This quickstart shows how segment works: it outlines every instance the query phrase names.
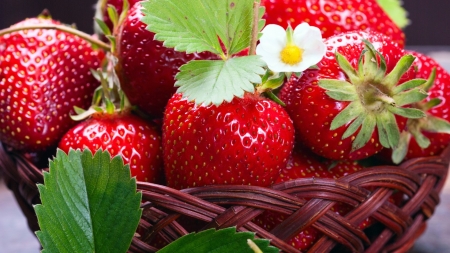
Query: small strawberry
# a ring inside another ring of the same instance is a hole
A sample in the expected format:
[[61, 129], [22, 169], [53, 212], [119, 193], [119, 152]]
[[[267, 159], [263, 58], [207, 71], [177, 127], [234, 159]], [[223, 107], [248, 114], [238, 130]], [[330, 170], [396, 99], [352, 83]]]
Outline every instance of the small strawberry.
[[427, 80], [413, 79], [414, 73], [410, 67], [414, 60], [414, 56], [408, 55], [389, 38], [381, 34], [373, 32], [355, 31], [333, 36], [325, 40], [327, 50], [325, 56], [317, 65], [318, 69], [306, 69], [300, 78], [293, 76], [280, 92], [280, 97], [286, 104], [286, 109], [293, 119], [298, 140], [308, 147], [317, 154], [330, 159], [339, 160], [345, 159], [358, 160], [368, 157], [378, 152], [384, 147], [395, 147], [399, 141], [400, 131], [408, 118], [421, 118], [425, 114], [418, 109], [408, 108], [409, 104], [422, 100], [427, 94], [417, 87]]
[[387, 149], [383, 152], [384, 156], [389, 155], [395, 163], [399, 163], [403, 160], [407, 160], [412, 158], [438, 155], [450, 142], [450, 116], [448, 113], [450, 109], [450, 75], [442, 66], [429, 56], [415, 51], [406, 51], [416, 57], [415, 64], [417, 73], [417, 77], [422, 78], [433, 77], [427, 83], [423, 85], [423, 89], [429, 92], [429, 96], [424, 100], [413, 104], [413, 106], [422, 110], [426, 113], [426, 117], [418, 119], [408, 119], [405, 131], [402, 134], [401, 142], [395, 150], [391, 156], [391, 150]]
[[287, 26], [288, 22], [293, 28], [302, 22], [306, 22], [313, 26], [319, 27], [322, 32], [323, 37], [326, 38], [342, 32], [357, 30], [366, 30], [368, 29], [382, 33], [388, 36], [402, 48], [405, 43], [405, 36], [402, 31], [382, 9], [375, 0], [297, 0], [261, 0], [261, 4], [266, 7], [265, 19], [267, 24], [277, 24], [283, 26]]
[[91, 37], [82, 38], [65, 31], [61, 31], [57, 29], [27, 29], [27, 27], [44, 25], [64, 27], [44, 14], [39, 17], [27, 19], [12, 26], [9, 30], [18, 29], [7, 34], [8, 29], [3, 30], [0, 40], [0, 140], [10, 146], [18, 150], [34, 151], [43, 150], [51, 146], [56, 146], [62, 135], [76, 123], [69, 116], [73, 111], [74, 106], [84, 108], [90, 105], [93, 92], [100, 84], [93, 76], [89, 70], [99, 68], [104, 54], [100, 51], [94, 50], [86, 40]]
[[198, 105], [187, 100], [177, 93], [170, 99], [165, 112], [163, 127], [163, 147], [165, 172], [168, 186], [180, 189], [190, 187], [214, 184], [244, 184], [264, 186], [271, 185], [275, 180], [279, 172], [285, 165], [293, 147], [293, 126], [290, 118], [281, 106], [258, 95], [248, 93], [242, 98], [235, 98], [230, 102], [225, 102], [219, 105]]
[[121, 87], [129, 99], [132, 104], [139, 106], [140, 109], [154, 117], [162, 117], [167, 102], [177, 89], [174, 87], [175, 81], [175, 76], [178, 72], [179, 67], [191, 60], [202, 59], [215, 59], [218, 57], [208, 52], [200, 53], [187, 54], [183, 52], [178, 52], [171, 48], [164, 47], [161, 41], [154, 40], [154, 34], [146, 29], [146, 25], [141, 20], [144, 16], [141, 10], [141, 3], [136, 3], [129, 11], [124, 21], [120, 26], [117, 43], [117, 55], [119, 62], [117, 66], [117, 73], [121, 83]]
[[159, 135], [152, 124], [126, 111], [112, 113], [102, 112], [95, 113], [89, 118], [79, 123], [65, 134], [61, 140], [58, 147], [67, 153], [71, 149], [82, 149], [87, 148], [93, 152], [97, 151], [98, 149], [107, 150], [112, 156], [121, 155], [125, 164], [129, 164], [132, 176], [136, 176], [137, 180], [141, 181], [161, 183], [162, 167], [161, 139]]

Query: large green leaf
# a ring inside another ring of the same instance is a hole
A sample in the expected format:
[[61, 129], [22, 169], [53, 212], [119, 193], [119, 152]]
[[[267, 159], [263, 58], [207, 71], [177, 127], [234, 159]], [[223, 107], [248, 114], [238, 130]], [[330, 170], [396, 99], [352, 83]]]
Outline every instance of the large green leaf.
[[248, 232], [242, 232], [236, 233], [236, 227], [232, 227], [219, 230], [211, 229], [196, 233], [189, 234], [180, 238], [162, 249], [157, 253], [172, 253], [174, 252], [181, 253], [252, 253], [256, 252], [249, 246], [248, 240], [251, 240], [263, 253], [279, 253], [278, 249], [269, 245], [269, 241], [265, 239], [254, 239], [254, 233]]
[[177, 81], [174, 85], [179, 86], [178, 92], [180, 92], [190, 100], [198, 104], [220, 104], [224, 101], [230, 101], [235, 97], [243, 97], [245, 91], [250, 92], [254, 92], [254, 88], [253, 84], [261, 83], [261, 77], [266, 71], [262, 68], [266, 64], [257, 56], [247, 56], [243, 57], [231, 58], [225, 61], [217, 60], [210, 60], [192, 61], [182, 66], [176, 77]]
[[[254, 0], [242, 0], [238, 1], [232, 0], [213, 1], [207, 0], [159, 0], [157, 1], [148, 1], [142, 2], [143, 12], [144, 16], [141, 21], [147, 24], [147, 29], [155, 33], [155, 39], [163, 41], [166, 47], [172, 47], [179, 51], [185, 51], [188, 53], [208, 51], [225, 57], [220, 41], [222, 42], [229, 55], [239, 52], [249, 46], [251, 38], [253, 18], [253, 6]], [[260, 11], [265, 10], [261, 7]]]
[[44, 174], [44, 185], [38, 185], [42, 204], [35, 206], [40, 228], [36, 233], [43, 247], [43, 252], [80, 252], [84, 253], [91, 252], [126, 252], [129, 246], [140, 219], [142, 211], [140, 208], [141, 194], [136, 192], [136, 183], [135, 178], [130, 178], [129, 165], [123, 165], [122, 157], [116, 156], [112, 160], [108, 152], [97, 151], [94, 156], [87, 149], [83, 152], [71, 150], [68, 155], [58, 149], [56, 157], [50, 164], [50, 171]]

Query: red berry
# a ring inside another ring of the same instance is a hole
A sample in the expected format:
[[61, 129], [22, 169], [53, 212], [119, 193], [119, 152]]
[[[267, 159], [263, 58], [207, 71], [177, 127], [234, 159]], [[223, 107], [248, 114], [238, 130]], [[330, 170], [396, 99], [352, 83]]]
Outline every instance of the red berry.
[[405, 42], [405, 36], [401, 29], [394, 23], [378, 4], [376, 0], [262, 0], [261, 4], [266, 7], [266, 12], [264, 16], [266, 20], [266, 24], [277, 24], [286, 27], [289, 22], [294, 29], [299, 24], [303, 22], [309, 23], [309, 25], [318, 27], [322, 32], [322, 36], [326, 38], [342, 32], [346, 32], [356, 30], [371, 30], [382, 33], [388, 36], [402, 48]]
[[[18, 150], [36, 151], [45, 149], [51, 146], [56, 146], [59, 140], [66, 131], [76, 124], [69, 116], [73, 111], [74, 106], [85, 108], [91, 104], [92, 94], [100, 84], [91, 74], [90, 70], [99, 68], [104, 53], [94, 50], [89, 43], [77, 36], [54, 29], [30, 29], [10, 33], [0, 37], [0, 140]], [[59, 25], [59, 22], [46, 18], [31, 18], [16, 24], [15, 27], [42, 24], [48, 24]]]
[[[370, 41], [375, 49], [386, 59], [387, 74], [393, 70], [400, 58], [406, 53], [388, 38], [379, 33], [358, 31], [345, 33], [331, 37], [325, 40], [327, 50], [323, 59], [317, 65], [319, 69], [307, 69], [300, 78], [293, 76], [280, 92], [280, 97], [286, 104], [286, 109], [294, 121], [297, 139], [317, 154], [330, 159], [339, 160], [345, 159], [358, 160], [368, 157], [380, 151], [384, 147], [380, 143], [378, 127], [381, 122], [376, 117], [390, 112], [388, 107], [393, 105], [385, 101], [393, 98], [393, 91], [394, 87], [390, 87], [381, 81], [371, 78], [373, 71], [364, 72], [364, 78], [350, 80], [336, 60], [336, 51], [345, 57], [354, 69], [358, 70], [358, 61], [365, 46], [363, 39]], [[332, 123], [336, 116], [347, 108], [351, 104], [356, 106], [362, 113], [357, 113], [355, 117], [368, 116], [377, 120], [374, 130], [366, 132], [367, 142], [356, 149], [352, 146], [362, 127], [356, 129], [352, 134], [344, 138], [346, 132], [354, 121], [345, 122], [339, 127], [332, 129]], [[330, 96], [327, 90], [319, 85], [325, 80], [336, 81], [352, 89], [353, 101], [335, 99]], [[402, 77], [398, 83], [412, 79], [414, 76], [412, 67]], [[401, 130], [407, 119], [395, 116], [394, 122]]]
[[96, 113], [86, 120], [81, 122], [64, 135], [59, 144], [59, 148], [66, 152], [71, 149], [82, 149], [87, 148], [95, 153], [98, 149], [107, 150], [112, 156], [121, 155], [125, 164], [130, 164], [131, 175], [136, 177], [137, 180], [141, 181], [161, 183], [162, 174], [162, 162], [161, 137], [150, 123], [138, 117], [126, 112], [112, 114], [104, 113]]
[[275, 103], [253, 94], [247, 94], [242, 98], [235, 98], [230, 102], [225, 102], [218, 106], [214, 105], [198, 105], [183, 98], [181, 94], [175, 94], [170, 100], [166, 109], [163, 127], [163, 140], [165, 171], [168, 186], [180, 189], [190, 187], [217, 184], [245, 184], [265, 186], [271, 185], [275, 180], [279, 172], [285, 165], [293, 147], [293, 129], [292, 122], [282, 107]]
[[119, 62], [117, 68], [117, 73], [120, 79], [122, 89], [125, 93], [132, 104], [139, 106], [140, 109], [154, 117], [162, 117], [166, 104], [176, 90], [174, 86], [175, 82], [175, 76], [178, 72], [180, 66], [191, 60], [202, 59], [214, 59], [218, 57], [210, 53], [188, 54], [182, 52], [178, 52], [173, 49], [164, 47], [161, 41], [154, 40], [154, 34], [146, 29], [146, 24], [140, 21], [143, 16], [140, 3], [136, 3], [129, 11], [127, 17], [120, 28], [120, 33], [118, 36], [118, 56]]

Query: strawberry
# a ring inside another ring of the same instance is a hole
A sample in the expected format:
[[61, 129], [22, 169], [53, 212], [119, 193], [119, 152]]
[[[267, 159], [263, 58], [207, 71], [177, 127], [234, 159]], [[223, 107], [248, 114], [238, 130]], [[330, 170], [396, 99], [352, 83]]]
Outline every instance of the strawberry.
[[282, 107], [272, 101], [267, 100], [255, 94], [248, 93], [242, 98], [235, 97], [231, 102], [224, 102], [219, 105], [198, 105], [183, 98], [180, 93], [176, 93], [169, 101], [165, 113], [163, 125], [163, 148], [165, 172], [168, 186], [179, 189], [190, 187], [217, 184], [244, 184], [264, 186], [271, 185], [275, 180], [279, 172], [285, 165], [293, 147], [294, 136], [292, 121]]
[[[361, 170], [364, 167], [353, 161], [341, 161], [336, 164], [330, 170], [329, 168], [331, 161], [321, 159], [321, 158], [305, 149], [295, 148], [285, 168], [281, 170], [280, 176], [275, 183], [279, 183], [301, 178], [332, 178], [336, 179], [341, 177]], [[288, 242], [292, 246], [301, 251], [307, 251], [322, 235], [322, 233], [313, 227], [306, 227]], [[272, 211], [266, 211], [255, 219], [256, 224], [257, 224], [269, 231], [286, 219], [286, 216]], [[330, 210], [340, 215], [346, 215], [352, 208], [346, 204], [340, 203], [336, 203]], [[360, 230], [366, 228], [374, 222], [372, 218], [368, 218], [359, 225]]]
[[377, 3], [378, 2], [374, 0], [281, 0], [261, 0], [261, 4], [266, 7], [266, 12], [264, 16], [266, 20], [266, 24], [277, 24], [286, 27], [289, 22], [292, 27], [295, 27], [302, 22], [306, 22], [321, 29], [323, 37], [326, 38], [342, 32], [357, 30], [366, 30], [368, 29], [382, 33], [388, 36], [402, 48], [405, 43], [405, 36], [401, 29], [396, 25]]
[[400, 131], [408, 118], [418, 118], [423, 117], [424, 113], [417, 109], [407, 108], [410, 104], [426, 97], [423, 91], [416, 87], [426, 82], [422, 79], [414, 79], [414, 70], [410, 67], [414, 60], [414, 56], [408, 55], [389, 38], [376, 32], [355, 31], [333, 36], [325, 40], [327, 50], [324, 58], [317, 64], [318, 68], [305, 70], [300, 78], [293, 76], [280, 92], [280, 97], [286, 104], [286, 109], [294, 121], [297, 139], [317, 154], [330, 159], [339, 160], [345, 159], [358, 160], [374, 155], [384, 147], [395, 147], [400, 140]]
[[143, 15], [141, 8], [141, 4], [137, 2], [129, 11], [124, 21], [119, 28], [118, 42], [118, 50], [117, 54], [119, 61], [117, 68], [117, 73], [121, 83], [121, 87], [129, 99], [131, 103], [138, 106], [143, 111], [155, 117], [162, 117], [167, 102], [176, 91], [175, 85], [175, 76], [178, 72], [179, 67], [191, 60], [200, 59], [207, 59], [218, 58], [210, 53], [199, 53], [187, 54], [183, 52], [178, 52], [171, 48], [164, 47], [162, 42], [153, 39], [154, 34], [146, 29], [147, 25], [141, 22]]
[[14, 25], [11, 29], [24, 29], [1, 35], [0, 40], [0, 120], [0, 140], [6, 144], [18, 150], [34, 151], [43, 150], [52, 146], [56, 146], [62, 135], [76, 123], [68, 117], [73, 111], [74, 106], [85, 108], [90, 105], [93, 92], [100, 83], [91, 74], [90, 69], [97, 69], [100, 65], [104, 55], [102, 51], [94, 50], [89, 43], [82, 38], [65, 31], [61, 31], [57, 29], [26, 29], [25, 26], [44, 25], [63, 26], [58, 22], [53, 20], [44, 14], [39, 17], [27, 19]]
[[115, 112], [111, 114], [104, 112], [95, 113], [89, 118], [79, 123], [65, 134], [62, 138], [58, 147], [67, 153], [71, 149], [82, 149], [87, 148], [93, 152], [99, 149], [107, 150], [112, 156], [121, 155], [125, 164], [129, 164], [132, 176], [135, 176], [137, 180], [141, 181], [161, 183], [162, 171], [162, 160], [161, 137], [150, 123], [126, 111], [123, 111], [119, 113]]
[[413, 106], [426, 112], [426, 117], [419, 119], [408, 119], [405, 131], [402, 134], [402, 141], [392, 155], [392, 150], [386, 149], [381, 156], [391, 158], [396, 163], [413, 158], [420, 157], [432, 156], [440, 154], [445, 147], [450, 143], [450, 117], [448, 113], [450, 109], [450, 74], [438, 63], [432, 58], [424, 54], [413, 51], [407, 51], [412, 55], [416, 56], [415, 65], [417, 73], [417, 77], [424, 78], [431, 76], [435, 78], [423, 85], [423, 88], [428, 91], [429, 95], [424, 101], [417, 102]]

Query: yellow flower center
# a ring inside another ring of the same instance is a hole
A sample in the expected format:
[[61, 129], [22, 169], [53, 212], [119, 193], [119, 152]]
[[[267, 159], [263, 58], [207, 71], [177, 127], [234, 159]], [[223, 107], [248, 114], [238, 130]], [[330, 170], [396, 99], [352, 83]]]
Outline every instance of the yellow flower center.
[[283, 62], [290, 65], [294, 65], [299, 63], [303, 60], [302, 59], [303, 50], [294, 44], [287, 44], [283, 49], [280, 54], [282, 62]]

